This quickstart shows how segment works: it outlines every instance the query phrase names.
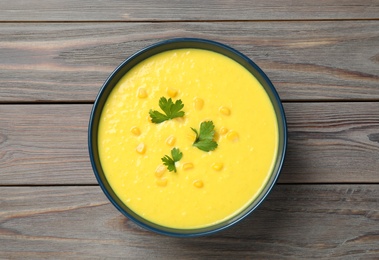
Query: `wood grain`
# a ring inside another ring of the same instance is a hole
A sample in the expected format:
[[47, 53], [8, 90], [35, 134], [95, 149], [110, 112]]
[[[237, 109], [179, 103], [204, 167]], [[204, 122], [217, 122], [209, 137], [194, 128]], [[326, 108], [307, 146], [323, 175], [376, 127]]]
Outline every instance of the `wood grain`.
[[378, 158], [379, 150], [379, 102], [367, 103], [357, 103], [348, 102], [344, 103], [289, 103], [284, 105], [288, 121], [288, 143], [287, 158], [280, 181], [292, 183], [313, 182], [358, 182], [362, 183], [379, 182], [379, 162]]
[[295, 259], [375, 259], [379, 254], [379, 191], [377, 185], [277, 185], [264, 203], [246, 219], [228, 230], [206, 237], [183, 239], [162, 236], [143, 230], [123, 216], [108, 202], [99, 187], [0, 187], [0, 204], [2, 208], [0, 215], [0, 255], [6, 259], [21, 258], [45, 259], [58, 258], [84, 258], [88, 259], [111, 258], [146, 259], [154, 258], [161, 259], [208, 259], [213, 257], [224, 258]]
[[[379, 183], [378, 171], [379, 167], [379, 102], [361, 102], [307, 103], [284, 103], [287, 118], [289, 134], [287, 158], [279, 181], [283, 183]], [[90, 165], [87, 147], [87, 127], [91, 108], [91, 104], [83, 105], [66, 105], [0, 105], [0, 185], [31, 185], [64, 184], [97, 184]]]
[[112, 0], [108, 1], [74, 0], [67, 0], [63, 3], [57, 0], [43, 1], [34, 0], [22, 1], [3, 0], [0, 4], [0, 21], [116, 21], [139, 21], [143, 20], [162, 21], [187, 20], [264, 20], [329, 19], [372, 19], [379, 18], [379, 2], [374, 0], [367, 0], [355, 1], [351, 0], [337, 1], [316, 1], [308, 0], [300, 1], [282, 0], [265, 0], [219, 1], [215, 0], [205, 1], [156, 1], [148, 0], [132, 1]]
[[[0, 259], [307, 259], [379, 259], [379, 17], [379, 0], [302, 1], [294, 0], [189, 1], [71, 0], [19, 1], [1, 0], [0, 5]], [[208, 237], [181, 239], [162, 236], [143, 230], [126, 218], [111, 205], [98, 186], [91, 167], [87, 149], [87, 129], [92, 103], [106, 78], [124, 59], [142, 48], [159, 41], [176, 37], [199, 37], [222, 42], [246, 54], [266, 72], [276, 87], [284, 103], [289, 129], [287, 156], [281, 176], [268, 198], [253, 214], [232, 228]]]
[[91, 106], [87, 105], [4, 105], [0, 107], [0, 175], [2, 184], [63, 184], [96, 183], [89, 161], [87, 145], [87, 132]]
[[126, 58], [140, 49], [161, 40], [178, 37], [198, 37], [219, 41], [229, 45], [244, 53], [258, 64], [269, 76], [284, 101], [308, 100], [312, 101], [319, 100], [365, 100], [378, 101], [379, 95], [379, 21], [338, 21], [299, 22], [290, 21], [286, 22], [212, 22], [154, 23], [10, 23], [0, 25], [0, 102], [5, 103], [30, 102], [90, 102], [94, 100], [101, 86], [111, 72]]

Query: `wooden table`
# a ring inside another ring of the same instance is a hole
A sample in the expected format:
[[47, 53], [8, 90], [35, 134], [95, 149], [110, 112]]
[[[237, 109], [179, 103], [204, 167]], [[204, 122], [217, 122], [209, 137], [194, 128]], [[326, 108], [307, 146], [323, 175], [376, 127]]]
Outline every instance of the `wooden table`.
[[[379, 259], [379, 0], [313, 1], [272, 0], [240, 1], [101, 1], [83, 0], [19, 1], [3, 0], [0, 4], [0, 259], [108, 258], [169, 259], [211, 258], [300, 259], [318, 258], [333, 259]], [[288, 154], [280, 179], [266, 201], [244, 221], [225, 231], [206, 237], [183, 239], [161, 236], [141, 229], [118, 212], [102, 193], [92, 171], [87, 150], [87, 127], [92, 104], [103, 82], [115, 67], [131, 54], [152, 43], [174, 37], [197, 37], [220, 41], [246, 54], [264, 70], [276, 86], [285, 107], [289, 132]]]

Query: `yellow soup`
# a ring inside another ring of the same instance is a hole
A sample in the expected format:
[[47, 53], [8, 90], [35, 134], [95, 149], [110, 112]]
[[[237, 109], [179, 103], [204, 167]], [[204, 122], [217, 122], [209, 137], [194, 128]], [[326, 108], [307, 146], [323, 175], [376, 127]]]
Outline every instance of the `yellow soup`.
[[[260, 193], [271, 175], [278, 148], [278, 126], [273, 107], [265, 91], [258, 81], [241, 65], [227, 57], [214, 52], [197, 49], [178, 49], [157, 54], [143, 61], [126, 73], [108, 97], [100, 119], [98, 139], [101, 164], [107, 179], [117, 196], [134, 212], [152, 222], [172, 228], [189, 229], [210, 226], [231, 218], [248, 206]], [[180, 99], [183, 104], [184, 116], [153, 124], [149, 111], [162, 111], [159, 106], [160, 97], [171, 98], [174, 103]], [[197, 137], [191, 127], [199, 131], [201, 122], [213, 122], [215, 133], [212, 140], [219, 146], [212, 151], [204, 151], [193, 145]], [[175, 163], [176, 172], [168, 170], [161, 157], [170, 156], [173, 148], [179, 149], [183, 157]]]

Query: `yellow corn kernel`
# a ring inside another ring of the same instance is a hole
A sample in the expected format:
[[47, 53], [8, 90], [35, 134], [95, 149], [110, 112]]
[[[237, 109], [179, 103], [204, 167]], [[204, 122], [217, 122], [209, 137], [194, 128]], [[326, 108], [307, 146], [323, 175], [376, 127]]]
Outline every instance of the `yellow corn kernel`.
[[220, 137], [220, 134], [217, 132], [215, 132], [214, 135], [214, 139], [215, 141], [219, 141]]
[[147, 117], [147, 121], [151, 123], [152, 123], [152, 120], [149, 114]]
[[130, 131], [131, 131], [131, 133], [137, 136], [139, 136], [141, 133], [140, 129], [138, 127], [134, 126], [133, 126]]
[[173, 98], [177, 96], [178, 92], [178, 90], [173, 88], [168, 88], [167, 91], [168, 96], [172, 97]]
[[173, 119], [175, 121], [179, 123], [184, 123], [186, 119], [184, 115], [183, 117], [177, 117]]
[[196, 138], [196, 136], [195, 132], [191, 131], [192, 132], [187, 133], [187, 135], [186, 135], [188, 140], [192, 142], [195, 142]]
[[187, 163], [183, 163], [182, 168], [184, 170], [189, 170], [193, 168], [194, 168], [194, 167], [193, 163], [189, 162], [185, 162]]
[[230, 109], [226, 107], [222, 106], [219, 108], [220, 113], [222, 113], [224, 115], [229, 116], [231, 113]]
[[156, 184], [161, 187], [163, 187], [167, 186], [167, 184], [168, 180], [165, 178], [160, 178], [156, 180]]
[[141, 87], [141, 88], [138, 89], [137, 96], [140, 98], [145, 98], [147, 97], [147, 93], [146, 89]]
[[136, 148], [136, 152], [140, 154], [144, 154], [146, 151], [146, 147], [144, 143], [140, 143]]
[[213, 169], [217, 171], [221, 171], [222, 170], [224, 165], [222, 164], [224, 163], [213, 163], [212, 166]]
[[204, 100], [200, 98], [197, 98], [197, 96], [194, 100], [194, 108], [197, 110], [201, 110], [203, 108], [204, 104]]
[[168, 146], [173, 146], [175, 144], [176, 140], [175, 136], [171, 135], [165, 140], [167, 141], [165, 141]]
[[227, 135], [227, 139], [233, 142], [235, 142], [239, 140], [239, 135], [236, 131], [232, 130], [228, 132]]
[[201, 188], [205, 185], [204, 184], [202, 180], [195, 180], [193, 183], [193, 185], [197, 188]]
[[163, 175], [166, 171], [167, 167], [162, 164], [158, 166], [155, 171], [155, 176], [159, 178], [163, 176]]
[[226, 135], [224, 134], [228, 133], [228, 129], [225, 127], [221, 127], [219, 131], [219, 133], [222, 135]]

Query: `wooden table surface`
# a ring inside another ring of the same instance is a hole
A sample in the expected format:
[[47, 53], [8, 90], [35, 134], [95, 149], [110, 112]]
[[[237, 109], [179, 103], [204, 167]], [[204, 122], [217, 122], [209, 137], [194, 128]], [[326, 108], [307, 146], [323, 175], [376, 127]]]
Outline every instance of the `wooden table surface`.
[[[35, 0], [21, 1], [1, 0], [0, 5], [0, 259], [110, 258], [165, 259], [223, 258], [288, 259], [379, 259], [379, 0], [316, 1], [312, 0], [198, 1], [149, 1]], [[201, 37], [222, 42], [246, 54], [264, 70], [278, 90], [287, 115], [289, 135], [287, 158], [279, 181], [265, 202], [246, 219], [228, 230], [206, 237], [183, 239], [161, 236], [141, 229], [118, 212], [105, 197], [97, 183], [90, 165], [87, 149], [87, 126], [93, 102], [102, 84], [115, 67], [131, 54], [152, 43], [175, 37]]]

